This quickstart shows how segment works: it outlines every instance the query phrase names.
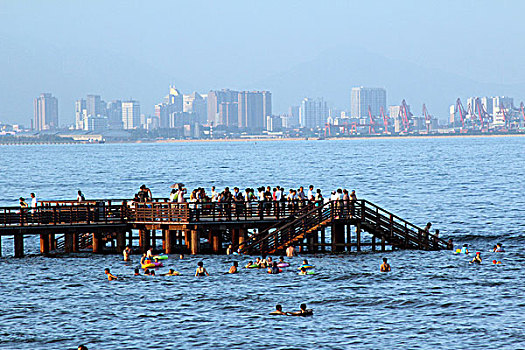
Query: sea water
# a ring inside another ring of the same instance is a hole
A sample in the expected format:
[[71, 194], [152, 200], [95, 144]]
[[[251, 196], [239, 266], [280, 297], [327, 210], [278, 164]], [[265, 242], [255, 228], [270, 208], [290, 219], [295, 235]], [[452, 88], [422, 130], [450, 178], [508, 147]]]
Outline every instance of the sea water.
[[[123, 262], [120, 255], [95, 256], [86, 254], [49, 258], [38, 256], [38, 238], [25, 238], [26, 258], [14, 260], [12, 239], [3, 238], [0, 265], [0, 349], [75, 349], [81, 343], [92, 349], [376, 349], [459, 349], [470, 348], [525, 349], [525, 275], [523, 271], [525, 260], [525, 137], [481, 137], [477, 138], [435, 138], [322, 141], [240, 142], [213, 142], [149, 144], [51, 145], [0, 146], [0, 206], [18, 205], [18, 198], [34, 192], [40, 200], [75, 199], [77, 190], [82, 190], [87, 198], [132, 198], [141, 184], [146, 184], [156, 197], [168, 197], [171, 183], [183, 182], [187, 188], [233, 187], [282, 186], [286, 189], [312, 185], [323, 190], [325, 198], [336, 188], [355, 189], [358, 195], [422, 227], [430, 220], [443, 238], [452, 238], [456, 247], [468, 242], [471, 252], [480, 251], [484, 260], [480, 266], [467, 263], [473, 258], [448, 251], [432, 252], [415, 251], [371, 252], [305, 256], [316, 268], [316, 275], [298, 276], [296, 269], [304, 257], [290, 258], [291, 266], [276, 276], [261, 270], [240, 269], [239, 275], [225, 275], [233, 260], [242, 266], [255, 257], [237, 256], [172, 256], [157, 273], [173, 268], [182, 274], [176, 277], [132, 276], [140, 256], [134, 255], [132, 262]], [[297, 311], [302, 302], [315, 311], [312, 317], [268, 316], [277, 303], [286, 311]], [[193, 276], [198, 261], [203, 261], [211, 276], [198, 278]], [[393, 272], [379, 273], [382, 257], [388, 257]], [[123, 280], [108, 282], [103, 270], [108, 267]], [[489, 251], [498, 242], [503, 244], [506, 253], [493, 253]], [[502, 265], [492, 265], [494, 259], [502, 261]]]

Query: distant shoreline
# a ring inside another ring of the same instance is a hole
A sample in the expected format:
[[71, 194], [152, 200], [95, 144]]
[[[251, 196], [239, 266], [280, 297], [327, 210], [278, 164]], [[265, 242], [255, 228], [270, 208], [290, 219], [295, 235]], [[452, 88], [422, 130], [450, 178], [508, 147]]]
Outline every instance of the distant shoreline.
[[[353, 140], [377, 140], [400, 139], [426, 139], [449, 138], [485, 138], [518, 137], [524, 137], [525, 133], [516, 133], [512, 134], [442, 134], [420, 135], [378, 135], [376, 136], [364, 135], [344, 137], [335, 137], [319, 138], [311, 137], [275, 138], [260, 138], [256, 137], [244, 138], [220, 139], [195, 139], [151, 140], [137, 140], [109, 141], [103, 142], [109, 144], [129, 144], [180, 143], [218, 142], [220, 143], [235, 142], [258, 142], [293, 141], [330, 141]], [[0, 138], [0, 146], [17, 145], [40, 145], [65, 144], [69, 145], [84, 144], [100, 144], [94, 143], [78, 141], [37, 141], [33, 142], [25, 140], [20, 142], [13, 142], [12, 140], [8, 142], [3, 142]]]

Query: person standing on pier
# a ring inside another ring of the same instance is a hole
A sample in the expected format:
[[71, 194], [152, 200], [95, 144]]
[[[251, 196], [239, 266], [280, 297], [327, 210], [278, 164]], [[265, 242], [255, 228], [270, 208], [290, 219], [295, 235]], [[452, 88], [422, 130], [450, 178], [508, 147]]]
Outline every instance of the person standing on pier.
[[85, 201], [85, 197], [81, 191], [79, 190], [78, 189], [77, 196], [77, 202], [80, 202]]
[[19, 199], [19, 203], [21, 208], [28, 208], [28, 204], [25, 202], [25, 198], [21, 197]]
[[38, 201], [37, 200], [35, 193], [32, 193], [30, 194], [31, 198], [31, 208], [36, 208], [37, 206]]

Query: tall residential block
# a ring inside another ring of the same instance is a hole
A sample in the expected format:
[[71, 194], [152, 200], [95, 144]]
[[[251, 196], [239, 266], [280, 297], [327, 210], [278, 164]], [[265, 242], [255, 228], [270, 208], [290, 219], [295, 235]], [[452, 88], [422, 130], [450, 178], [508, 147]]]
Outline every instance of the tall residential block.
[[43, 93], [34, 100], [34, 128], [39, 131], [45, 130], [49, 130], [58, 128], [58, 102], [57, 98], [53, 97], [51, 93]]
[[134, 100], [129, 100], [131, 101], [126, 101], [122, 102], [122, 120], [124, 129], [133, 129], [140, 128], [140, 106], [139, 102]]
[[203, 124], [207, 123], [207, 99], [197, 92], [193, 92], [192, 94], [183, 94], [183, 112], [193, 113], [195, 115], [195, 119], [198, 123]]
[[174, 128], [173, 121], [175, 118], [174, 114], [178, 113], [182, 113], [184, 108], [184, 98], [180, 91], [173, 86], [170, 86], [169, 93], [164, 99], [162, 103], [155, 105], [155, 115], [158, 117], [161, 128]]
[[373, 117], [380, 115], [380, 111], [381, 107], [386, 111], [386, 90], [382, 88], [376, 88], [354, 87], [351, 91], [351, 118], [363, 118], [368, 117], [368, 108], [369, 106]]
[[271, 116], [271, 93], [267, 91], [241, 91], [238, 96], [238, 125], [240, 128], [255, 129], [266, 129], [267, 120], [266, 116]]
[[[239, 92], [237, 91], [227, 89], [223, 89], [219, 91], [211, 91], [208, 93], [207, 112], [207, 120], [208, 124], [219, 125], [228, 125], [228, 121], [225, 117], [221, 112], [221, 104], [225, 103], [236, 104], [238, 103]], [[227, 108], [223, 107], [222, 111], [227, 110]], [[235, 122], [235, 125], [229, 125], [232, 126], [237, 126], [237, 122]]]
[[314, 99], [310, 98], [305, 98], [301, 103], [299, 113], [299, 123], [301, 127], [311, 128], [322, 127], [324, 126], [326, 122], [329, 115], [328, 107], [326, 102], [321, 98]]

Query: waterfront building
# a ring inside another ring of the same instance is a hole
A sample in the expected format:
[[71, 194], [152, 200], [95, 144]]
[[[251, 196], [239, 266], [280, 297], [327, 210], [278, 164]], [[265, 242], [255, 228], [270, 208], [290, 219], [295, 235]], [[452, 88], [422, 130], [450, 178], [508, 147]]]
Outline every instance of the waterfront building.
[[196, 92], [191, 93], [193, 94], [183, 94], [183, 112], [187, 112], [194, 113], [196, 121], [202, 124], [207, 124], [207, 100], [200, 94]]
[[35, 98], [34, 103], [34, 129], [39, 131], [46, 130], [50, 130], [58, 128], [58, 102], [57, 98], [53, 97], [51, 93], [42, 93], [39, 97]]
[[140, 128], [140, 106], [139, 102], [134, 100], [129, 100], [131, 101], [126, 101], [122, 102], [122, 120], [124, 129], [133, 129]]
[[182, 113], [184, 109], [184, 96], [180, 92], [180, 91], [173, 86], [170, 86], [168, 95], [164, 97], [164, 99], [162, 103], [155, 105], [155, 115], [159, 118], [160, 128], [170, 128], [170, 122], [173, 118], [173, 113]]
[[106, 113], [108, 121], [108, 127], [111, 129], [118, 130], [123, 128], [122, 109], [122, 101], [118, 100], [114, 100], [107, 103], [106, 109]]
[[83, 130], [86, 128], [87, 112], [87, 104], [86, 100], [82, 99], [80, 99], [75, 102], [75, 129], [79, 130]]
[[266, 117], [271, 115], [271, 93], [267, 91], [241, 91], [238, 96], [238, 125], [240, 128], [253, 129], [266, 129]]
[[386, 110], [386, 90], [382, 88], [376, 88], [354, 87], [351, 91], [351, 118], [363, 118], [368, 117], [368, 109], [369, 105], [373, 117], [380, 115], [380, 111], [381, 107]]
[[[239, 92], [237, 91], [227, 89], [223, 89], [219, 91], [211, 91], [208, 93], [207, 104], [207, 121], [209, 125], [227, 125], [227, 118], [221, 114], [221, 104], [226, 103], [237, 104], [238, 102]], [[222, 111], [227, 110], [228, 109], [222, 106]], [[234, 126], [238, 126], [238, 122], [236, 122]]]
[[106, 114], [105, 108], [106, 108], [105, 102], [101, 100], [101, 99], [100, 95], [87, 95], [86, 106], [87, 111], [87, 115], [94, 116], [105, 116]]
[[274, 132], [279, 131], [282, 129], [282, 120], [281, 116], [271, 115], [273, 116], [267, 116], [266, 119], [266, 130], [270, 132]]
[[325, 124], [329, 115], [327, 104], [322, 98], [313, 99], [311, 98], [304, 98], [301, 104], [299, 112], [299, 123], [301, 127], [312, 128], [320, 127], [324, 127]]

